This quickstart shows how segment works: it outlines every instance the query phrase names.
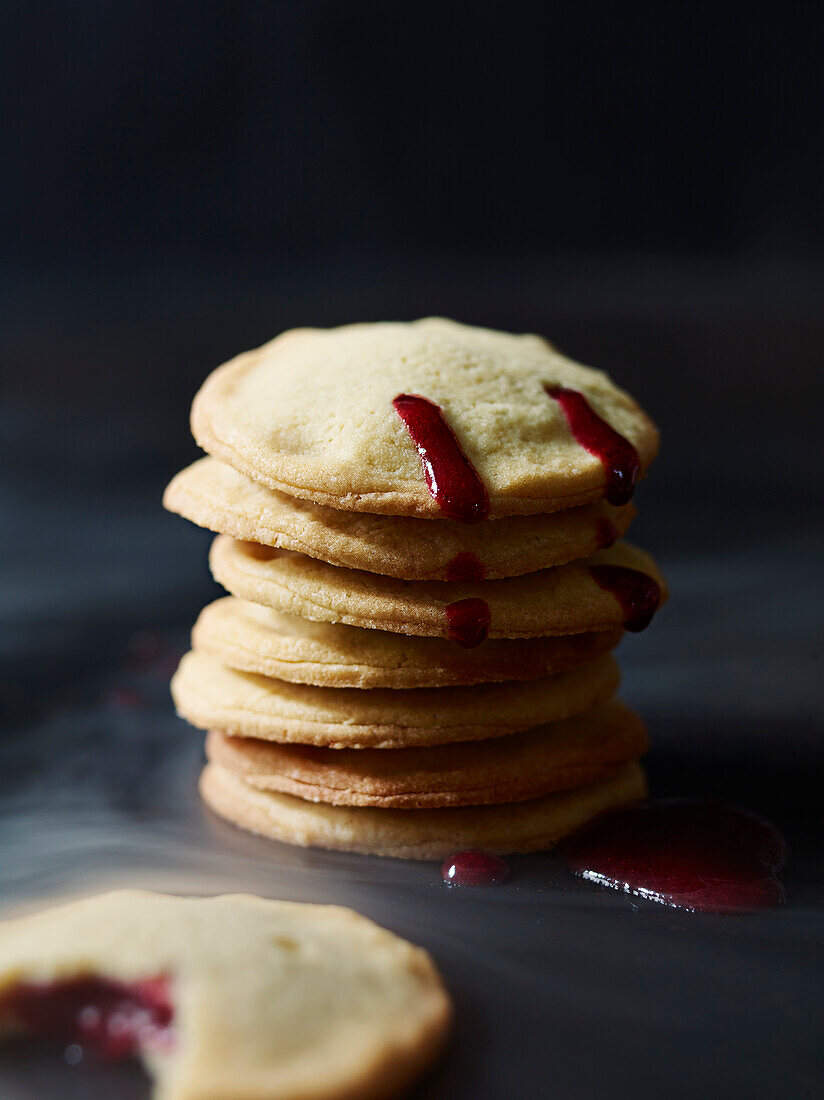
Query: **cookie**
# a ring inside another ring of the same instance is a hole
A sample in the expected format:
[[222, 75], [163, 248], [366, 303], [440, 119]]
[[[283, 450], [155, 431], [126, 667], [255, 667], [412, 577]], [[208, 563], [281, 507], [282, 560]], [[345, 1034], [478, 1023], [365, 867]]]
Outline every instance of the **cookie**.
[[312, 622], [234, 597], [224, 597], [203, 608], [191, 635], [194, 649], [212, 655], [228, 667], [292, 682], [322, 686], [361, 688], [409, 688], [454, 686], [544, 677], [584, 664], [616, 647], [623, 634], [620, 629], [551, 638], [519, 639], [490, 641], [469, 650], [444, 639], [407, 636], [337, 624]]
[[502, 854], [547, 849], [600, 813], [643, 799], [647, 791], [644, 771], [637, 762], [622, 765], [605, 778], [573, 790], [551, 793], [537, 799], [492, 806], [411, 810], [332, 806], [253, 788], [241, 778], [217, 764], [208, 764], [201, 775], [200, 792], [207, 805], [220, 816], [249, 831], [294, 845], [313, 846], [409, 859], [442, 859], [462, 849], [479, 848]]
[[268, 900], [250, 896], [187, 898], [128, 890], [101, 895], [0, 924], [0, 1026], [7, 1036], [22, 1028], [57, 1040], [101, 1047], [110, 1056], [140, 1053], [155, 1081], [155, 1100], [350, 1100], [353, 1096], [388, 1097], [405, 1090], [434, 1059], [448, 1031], [451, 1011], [448, 997], [429, 955], [349, 909]]
[[207, 737], [206, 750], [209, 760], [242, 777], [252, 787], [334, 805], [413, 809], [505, 803], [536, 798], [553, 791], [582, 786], [604, 777], [619, 764], [642, 756], [649, 744], [641, 719], [622, 703], [612, 700], [574, 717], [506, 737], [414, 749], [376, 750], [327, 749], [233, 737], [212, 730]]
[[[611, 471], [596, 447], [587, 447], [557, 389], [578, 394], [598, 423], [634, 455], [634, 477], [643, 473], [658, 449], [658, 431], [638, 405], [603, 373], [567, 359], [538, 336], [509, 334], [433, 318], [410, 323], [357, 324], [329, 330], [293, 330], [213, 371], [194, 399], [191, 422], [195, 439], [209, 453], [270, 489], [343, 510], [438, 518], [463, 515], [468, 519], [545, 513], [610, 497]], [[401, 396], [418, 403], [422, 424], [417, 428]], [[464, 488], [473, 499], [467, 513], [459, 499]]]
[[469, 583], [409, 582], [365, 572], [339, 568], [303, 555], [217, 536], [209, 557], [214, 578], [235, 595], [307, 619], [420, 636], [451, 637], [454, 629], [446, 608], [466, 599], [482, 599], [489, 608], [489, 638], [522, 638], [573, 634], [618, 628], [627, 620], [628, 612], [614, 594], [595, 581], [590, 568], [605, 566], [635, 570], [653, 579], [664, 599], [665, 584], [651, 556], [623, 541], [586, 559], [521, 577]]
[[502, 736], [582, 712], [615, 693], [619, 679], [618, 667], [611, 655], [545, 679], [464, 687], [402, 690], [331, 688], [289, 683], [227, 668], [210, 656], [193, 651], [184, 656], [172, 680], [171, 690], [179, 714], [200, 729], [219, 729], [231, 735], [340, 748], [402, 748]]
[[631, 504], [618, 508], [603, 501], [549, 515], [509, 518], [474, 526], [446, 519], [435, 523], [414, 518], [343, 512], [267, 489], [230, 467], [207, 456], [180, 472], [170, 483], [164, 495], [164, 506], [201, 526], [243, 540], [306, 554], [334, 565], [411, 580], [492, 579], [520, 575], [590, 555], [626, 532], [636, 511]]

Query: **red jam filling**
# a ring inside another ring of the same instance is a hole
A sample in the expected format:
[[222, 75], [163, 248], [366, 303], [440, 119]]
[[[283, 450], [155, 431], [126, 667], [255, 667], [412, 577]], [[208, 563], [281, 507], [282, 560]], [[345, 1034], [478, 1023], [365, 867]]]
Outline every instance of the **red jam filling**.
[[488, 495], [484, 484], [464, 453], [453, 431], [438, 405], [419, 395], [400, 394], [393, 401], [393, 406], [403, 422], [418, 452], [428, 490], [446, 517], [470, 524], [487, 519], [489, 511]]
[[77, 1045], [106, 1061], [117, 1061], [133, 1056], [145, 1049], [170, 1049], [174, 1043], [174, 1011], [170, 997], [170, 982], [165, 976], [127, 983], [94, 976], [84, 976], [47, 983], [21, 982], [4, 994], [0, 1006], [3, 1014], [13, 1018], [29, 1038]]
[[596, 538], [599, 549], [607, 549], [613, 546], [617, 540], [619, 534], [616, 525], [609, 519], [602, 517], [597, 520], [596, 529]]
[[462, 886], [484, 886], [502, 884], [510, 878], [511, 872], [508, 864], [499, 857], [480, 850], [464, 850], [448, 858], [442, 865], [441, 872], [443, 880], [447, 885]]
[[490, 609], [485, 600], [478, 598], [468, 598], [448, 604], [445, 609], [448, 625], [449, 638], [464, 648], [473, 648], [479, 645], [487, 638], [491, 621]]
[[640, 632], [648, 626], [660, 603], [661, 597], [660, 587], [654, 579], [642, 572], [623, 566], [605, 564], [589, 566], [589, 572], [598, 585], [617, 599], [623, 611], [625, 628], [632, 632]]
[[486, 573], [486, 567], [471, 550], [457, 553], [447, 564], [446, 573], [446, 580], [451, 582], [472, 581], [480, 581], [485, 579]]
[[776, 876], [784, 861], [786, 849], [783, 838], [771, 824], [751, 814], [708, 801], [668, 800], [606, 813], [559, 845], [559, 856], [574, 873], [594, 883], [674, 907], [697, 911], [724, 913], [755, 910], [776, 906], [784, 901], [784, 888]]
[[640, 471], [640, 461], [637, 451], [631, 443], [617, 432], [591, 408], [585, 397], [579, 392], [560, 385], [545, 385], [546, 393], [558, 402], [563, 412], [570, 430], [577, 442], [604, 465], [606, 474], [606, 500], [613, 505], [624, 505], [631, 499]]

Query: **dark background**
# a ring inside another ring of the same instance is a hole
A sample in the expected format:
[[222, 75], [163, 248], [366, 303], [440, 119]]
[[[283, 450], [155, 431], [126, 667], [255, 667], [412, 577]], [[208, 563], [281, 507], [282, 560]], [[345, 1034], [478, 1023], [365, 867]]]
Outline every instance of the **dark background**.
[[[822, 920], [820, 802], [824, 613], [821, 424], [823, 403], [822, 10], [821, 4], [405, 4], [279, 0], [247, 2], [0, 3], [2, 66], [0, 425], [2, 732], [0, 767], [0, 887], [8, 903], [126, 875], [176, 888], [242, 889], [353, 904], [434, 949], [460, 1004], [459, 1038], [450, 1062], [427, 1095], [485, 1098], [542, 1092], [548, 1039], [557, 1096], [600, 1097], [606, 1065], [612, 1096], [693, 1095], [812, 1096], [816, 1090]], [[622, 647], [626, 697], [642, 710], [651, 727], [650, 777], [656, 794], [711, 794], [772, 816], [791, 843], [786, 910], [748, 922], [716, 922], [634, 908], [567, 881], [548, 856], [516, 861], [516, 886], [492, 899], [451, 902], [418, 867], [290, 852], [214, 826], [193, 795], [200, 740], [173, 717], [165, 681], [199, 607], [216, 592], [204, 563], [209, 536], [162, 512], [159, 498], [170, 475], [197, 454], [186, 427], [192, 393], [213, 366], [288, 327], [429, 314], [547, 335], [574, 358], [608, 369], [660, 422], [664, 448], [639, 496], [635, 537], [658, 555], [674, 595], [652, 630]], [[28, 1065], [15, 1093], [0, 1073], [3, 1097], [90, 1096], [91, 1078], [39, 1078]]]
[[[664, 554], [810, 523], [822, 485], [818, 420], [822, 397], [822, 7], [814, 4], [384, 4], [312, 0], [242, 3], [82, 2], [2, 4], [3, 170], [0, 174], [3, 296], [4, 477], [11, 510], [3, 545], [12, 569], [71, 551], [120, 595], [115, 616], [106, 600], [78, 600], [58, 628], [71, 644], [27, 653], [31, 607], [15, 600], [9, 698], [28, 709], [40, 698], [28, 681], [54, 656], [54, 676], [65, 676], [72, 662], [99, 659], [99, 631], [129, 632], [148, 612], [143, 592], [134, 610], [123, 605], [124, 557], [152, 537], [175, 539], [156, 508], [165, 480], [195, 453], [187, 431], [188, 403], [201, 380], [216, 364], [288, 327], [440, 313], [471, 322], [547, 334], [573, 357], [609, 369], [658, 418], [665, 440], [638, 531]], [[181, 579], [195, 608], [209, 582], [195, 570]], [[106, 517], [142, 516], [125, 541]], [[150, 614], [181, 616], [160, 593]], [[710, 507], [723, 511], [724, 530], [707, 529]]]

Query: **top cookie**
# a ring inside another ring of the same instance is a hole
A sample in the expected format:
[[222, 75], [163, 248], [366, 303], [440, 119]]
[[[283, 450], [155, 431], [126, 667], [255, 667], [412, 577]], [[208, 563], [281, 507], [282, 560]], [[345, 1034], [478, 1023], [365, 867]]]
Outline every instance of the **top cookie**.
[[[636, 403], [603, 373], [567, 360], [537, 335], [511, 335], [431, 317], [411, 323], [356, 324], [329, 330], [294, 330], [221, 366], [204, 383], [192, 407], [192, 428], [196, 441], [206, 450], [269, 488], [344, 510], [468, 520], [550, 512], [610, 496], [610, 464], [622, 450], [634, 453], [639, 477], [654, 457], [658, 444], [657, 429]], [[580, 417], [593, 415], [609, 446], [600, 455]]]

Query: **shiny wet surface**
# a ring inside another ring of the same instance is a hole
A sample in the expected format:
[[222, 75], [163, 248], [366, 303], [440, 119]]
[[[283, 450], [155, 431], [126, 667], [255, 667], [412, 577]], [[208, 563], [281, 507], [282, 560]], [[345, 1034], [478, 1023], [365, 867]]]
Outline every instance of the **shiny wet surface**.
[[[170, 671], [198, 609], [216, 593], [205, 565], [209, 535], [161, 512], [159, 498], [166, 478], [195, 453], [186, 443], [185, 386], [147, 372], [126, 409], [104, 392], [107, 413], [79, 438], [74, 427], [91, 406], [12, 404], [3, 409], [4, 545], [0, 634], [4, 666], [4, 725], [0, 748], [0, 895], [5, 912], [25, 911], [50, 898], [128, 884], [181, 892], [251, 891], [269, 896], [350, 905], [433, 952], [457, 1003], [457, 1032], [440, 1067], [418, 1088], [421, 1100], [494, 1100], [507, 1095], [554, 1095], [568, 1100], [723, 1095], [759, 1100], [814, 1095], [821, 1090], [820, 1061], [824, 846], [820, 825], [824, 648], [824, 528], [811, 502], [821, 495], [811, 435], [798, 434], [798, 417], [822, 406], [804, 398], [792, 419], [770, 395], [749, 401], [730, 448], [727, 418], [711, 419], [736, 396], [735, 376], [701, 364], [695, 328], [605, 325], [600, 337], [574, 318], [552, 333], [571, 354], [621, 370], [620, 381], [648, 405], [663, 429], [664, 451], [635, 497], [640, 514], [631, 536], [658, 556], [673, 596], [646, 632], [622, 643], [623, 695], [648, 721], [653, 745], [647, 764], [654, 795], [718, 798], [773, 820], [788, 842], [785, 907], [746, 916], [691, 915], [577, 882], [551, 854], [511, 858], [512, 881], [492, 889], [450, 889], [442, 883], [439, 863], [413, 863], [293, 849], [244, 834], [204, 811], [195, 795], [203, 737], [174, 716], [167, 688]], [[147, 1100], [147, 1084], [138, 1069], [64, 1065], [60, 1052], [5, 1048], [0, 1056], [2, 1100]], [[707, 347], [723, 347], [725, 367], [749, 379], [765, 336], [744, 347], [737, 327], [719, 333], [707, 321]], [[247, 342], [270, 335], [269, 316], [255, 328], [242, 316], [214, 354], [207, 324], [191, 375]], [[656, 380], [662, 352], [699, 371], [682, 400]], [[124, 341], [118, 328], [111, 344], [149, 360], [161, 335]], [[774, 338], [772, 344], [801, 371], [808, 345]], [[784, 445], [769, 437], [777, 468], [762, 444], [782, 423], [796, 434]], [[149, 385], [156, 385], [172, 411], [152, 416]], [[617, 329], [626, 336], [617, 355], [606, 354]]]

